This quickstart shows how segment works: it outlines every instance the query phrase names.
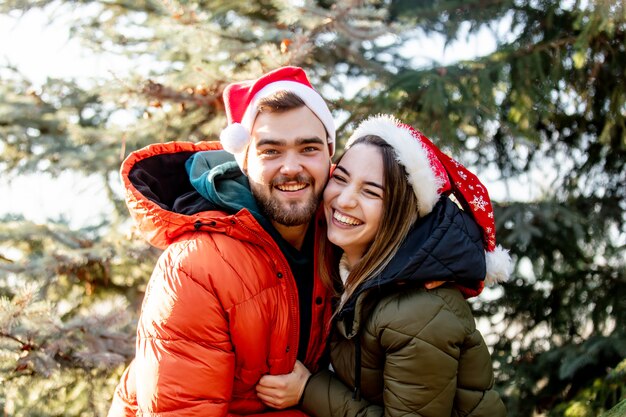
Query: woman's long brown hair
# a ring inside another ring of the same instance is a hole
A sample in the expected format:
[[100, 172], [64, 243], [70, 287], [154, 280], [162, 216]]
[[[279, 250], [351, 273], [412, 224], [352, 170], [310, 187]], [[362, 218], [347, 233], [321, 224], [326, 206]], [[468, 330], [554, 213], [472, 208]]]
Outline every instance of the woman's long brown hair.
[[[357, 139], [344, 153], [354, 146], [374, 146], [380, 150], [383, 161], [383, 201], [382, 220], [379, 228], [372, 242], [359, 262], [352, 267], [344, 288], [346, 301], [361, 284], [375, 277], [385, 268], [396, 253], [418, 217], [418, 208], [415, 194], [407, 179], [406, 169], [398, 162], [396, 152], [388, 143], [378, 136], [368, 135]], [[333, 245], [325, 237], [318, 247], [318, 259], [321, 263], [320, 268], [321, 279], [330, 288], [334, 288], [338, 279], [338, 269], [337, 260], [333, 258]], [[324, 218], [321, 232], [326, 233], [327, 226]], [[340, 157], [337, 166], [342, 161]], [[337, 310], [341, 310], [342, 304]]]

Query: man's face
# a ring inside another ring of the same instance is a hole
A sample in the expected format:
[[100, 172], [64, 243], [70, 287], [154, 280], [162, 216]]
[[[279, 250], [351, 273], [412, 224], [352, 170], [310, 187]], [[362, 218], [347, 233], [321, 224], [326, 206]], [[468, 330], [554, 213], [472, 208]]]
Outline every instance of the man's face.
[[324, 187], [328, 179], [330, 164], [330, 158], [325, 129], [322, 123], [308, 107], [302, 107], [279, 113], [260, 113], [257, 117], [251, 131], [251, 143], [248, 150], [246, 169], [252, 192], [264, 214], [274, 223], [286, 226], [294, 226], [306, 224], [311, 220], [319, 204]]

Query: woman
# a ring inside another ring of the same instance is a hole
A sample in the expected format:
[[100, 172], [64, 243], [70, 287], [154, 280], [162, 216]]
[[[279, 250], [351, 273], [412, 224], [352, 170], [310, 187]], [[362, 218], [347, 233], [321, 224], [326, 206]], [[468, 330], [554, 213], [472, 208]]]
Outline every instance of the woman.
[[[327, 283], [340, 288], [334, 330], [330, 343], [333, 372], [325, 371], [312, 375], [298, 362], [291, 375], [263, 376], [257, 388], [257, 394], [269, 407], [282, 408], [300, 404], [304, 411], [314, 416], [412, 415], [427, 416], [504, 416], [507, 411], [493, 388], [493, 373], [490, 355], [464, 298], [479, 295], [485, 281], [507, 279], [510, 267], [508, 252], [495, 247], [495, 232], [492, 208], [486, 191], [478, 179], [461, 165], [444, 154], [419, 132], [389, 116], [376, 116], [363, 122], [349, 140], [324, 192], [324, 207], [328, 239], [333, 245], [326, 245], [326, 257], [340, 249], [341, 255], [337, 268], [325, 271]], [[466, 210], [461, 210], [449, 197], [451, 193]]]

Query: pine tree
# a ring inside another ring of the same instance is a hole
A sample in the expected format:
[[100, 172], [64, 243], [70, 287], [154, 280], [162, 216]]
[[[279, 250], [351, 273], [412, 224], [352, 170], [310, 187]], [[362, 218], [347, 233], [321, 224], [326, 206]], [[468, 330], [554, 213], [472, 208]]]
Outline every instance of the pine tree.
[[[453, 6], [448, 2], [430, 2], [418, 11], [407, 2], [396, 2], [395, 16], [413, 22], [424, 30], [454, 37], [467, 24], [470, 31], [506, 20], [511, 21], [509, 31], [492, 54], [471, 61], [424, 69], [399, 68], [367, 111], [386, 110], [394, 102], [404, 116], [440, 140], [453, 139], [448, 146], [468, 151], [467, 161], [485, 171], [496, 169], [511, 188], [509, 200], [500, 202], [496, 214], [499, 241], [513, 253], [518, 262], [514, 279], [504, 286], [503, 296], [493, 301], [481, 299], [474, 306], [490, 320], [498, 337], [493, 349], [498, 376], [511, 415], [526, 416], [540, 411], [555, 416], [570, 415], [593, 416], [617, 403], [624, 395], [624, 373], [613, 371], [626, 356], [626, 336], [622, 324], [626, 318], [625, 284], [624, 217], [626, 182], [626, 89], [621, 81], [626, 67], [626, 9], [623, 2], [593, 2], [584, 6], [576, 2], [465, 2]], [[534, 173], [541, 173], [546, 188], [532, 198], [520, 198], [521, 186]]]
[[[507, 185], [508, 195], [496, 202], [497, 239], [517, 260], [512, 280], [471, 302], [476, 314], [489, 322], [498, 389], [502, 393], [511, 415], [592, 416], [613, 407], [626, 395], [625, 275], [624, 210], [626, 206], [625, 133], [626, 9], [621, 1], [555, 2], [541, 0], [455, 1], [231, 1], [8, 1], [0, 5], [0, 12], [13, 14], [43, 7], [51, 16], [80, 8], [71, 32], [93, 50], [117, 54], [139, 63], [132, 73], [93, 81], [87, 86], [68, 79], [49, 79], [43, 86], [34, 86], [13, 68], [0, 68], [0, 170], [7, 178], [29, 173], [98, 175], [114, 209], [114, 215], [89, 228], [73, 230], [64, 219], [36, 225], [18, 215], [4, 217], [0, 226], [0, 401], [6, 415], [105, 415], [121, 371], [133, 354], [135, 325], [144, 288], [159, 252], [137, 238], [117, 187], [120, 160], [134, 150], [154, 142], [215, 140], [226, 121], [219, 94], [228, 82], [255, 77], [280, 65], [303, 65], [342, 122], [337, 137], [346, 138], [357, 121], [376, 112], [392, 113], [418, 128], [489, 180]], [[449, 44], [491, 27], [497, 42], [494, 52], [470, 60], [417, 66], [413, 61], [415, 40], [441, 35]], [[348, 94], [352, 81], [363, 86], [357, 94]]]

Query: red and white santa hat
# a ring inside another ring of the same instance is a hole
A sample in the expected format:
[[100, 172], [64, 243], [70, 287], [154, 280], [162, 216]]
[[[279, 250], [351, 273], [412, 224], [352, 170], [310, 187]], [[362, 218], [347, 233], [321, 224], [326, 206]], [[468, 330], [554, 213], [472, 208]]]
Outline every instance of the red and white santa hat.
[[334, 155], [335, 145], [335, 126], [332, 115], [323, 98], [312, 87], [304, 71], [300, 67], [287, 66], [272, 71], [255, 80], [249, 80], [228, 84], [223, 93], [223, 99], [227, 116], [228, 126], [220, 133], [220, 141], [224, 149], [234, 155], [240, 167], [243, 167], [243, 163], [250, 138], [250, 133], [258, 112], [258, 104], [260, 100], [281, 91], [288, 91], [293, 93], [303, 100], [305, 104], [319, 119], [323, 124], [326, 130], [330, 155]]
[[453, 193], [465, 210], [470, 212], [483, 231], [483, 241], [486, 252], [487, 272], [485, 283], [490, 284], [507, 280], [512, 270], [512, 262], [507, 250], [496, 244], [495, 235], [495, 224], [492, 205], [487, 190], [477, 177], [458, 162], [442, 152], [421, 132], [389, 115], [376, 115], [362, 122], [348, 140], [346, 148], [350, 147], [358, 138], [368, 135], [379, 136], [395, 149], [398, 162], [404, 166], [410, 183], [416, 195], [419, 215], [424, 216], [431, 212], [441, 195]]

